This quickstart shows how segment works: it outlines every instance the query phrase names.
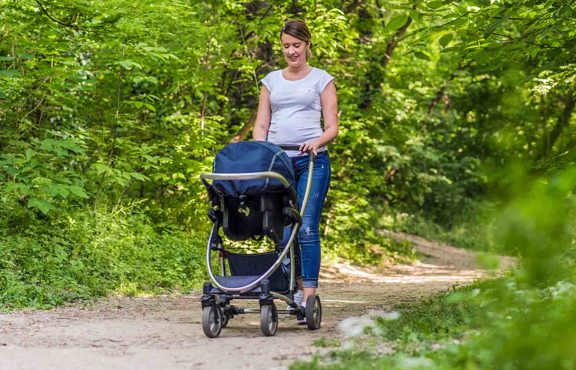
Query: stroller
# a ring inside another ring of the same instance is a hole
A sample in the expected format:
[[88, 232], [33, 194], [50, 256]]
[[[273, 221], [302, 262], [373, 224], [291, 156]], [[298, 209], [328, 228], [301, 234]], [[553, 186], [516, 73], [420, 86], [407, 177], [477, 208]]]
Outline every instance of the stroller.
[[[309, 176], [302, 205], [298, 211], [294, 171], [290, 160], [284, 150], [298, 150], [298, 146], [279, 146], [263, 141], [247, 141], [230, 144], [219, 151], [214, 160], [213, 173], [202, 173], [200, 177], [208, 192], [211, 207], [209, 217], [213, 223], [206, 250], [206, 263], [210, 281], [204, 283], [202, 299], [202, 327], [206, 336], [212, 338], [219, 336], [221, 331], [235, 315], [247, 313], [260, 313], [260, 330], [266, 337], [275, 335], [278, 328], [278, 314], [282, 313], [304, 319], [308, 329], [313, 330], [320, 328], [322, 315], [320, 298], [316, 295], [308, 297], [304, 308], [294, 302], [294, 294], [296, 290], [296, 251], [295, 246], [298, 232], [309, 195], [315, 156], [310, 152]], [[272, 251], [261, 253], [234, 253], [226, 248], [225, 241], [247, 241], [254, 238], [258, 243], [267, 237], [274, 246]], [[258, 299], [259, 309], [242, 308], [230, 304], [233, 299]], [[289, 241], [283, 246], [284, 227], [291, 227]], [[278, 310], [274, 300], [283, 300], [287, 305], [287, 310]], [[213, 271], [212, 262], [215, 257], [219, 263], [219, 274]], [[225, 239], [219, 234], [222, 227]]]

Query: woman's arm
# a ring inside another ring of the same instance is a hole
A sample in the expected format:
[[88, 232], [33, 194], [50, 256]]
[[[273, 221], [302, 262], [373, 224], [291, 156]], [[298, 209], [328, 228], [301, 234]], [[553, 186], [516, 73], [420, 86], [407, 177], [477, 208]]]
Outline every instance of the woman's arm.
[[334, 83], [332, 80], [326, 87], [320, 95], [321, 101], [323, 120], [324, 131], [321, 137], [309, 143], [302, 144], [300, 150], [302, 151], [306, 151], [310, 150], [316, 154], [318, 148], [326, 145], [334, 139], [338, 134], [338, 106], [336, 88]]
[[262, 85], [260, 94], [258, 107], [256, 119], [254, 124], [253, 135], [254, 140], [266, 141], [271, 118], [270, 95], [268, 89]]

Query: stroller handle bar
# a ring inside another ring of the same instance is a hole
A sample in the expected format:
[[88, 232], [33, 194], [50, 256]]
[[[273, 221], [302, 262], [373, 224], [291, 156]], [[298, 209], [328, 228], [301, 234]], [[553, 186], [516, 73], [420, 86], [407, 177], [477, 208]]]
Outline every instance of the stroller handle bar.
[[300, 145], [288, 145], [280, 144], [279, 147], [284, 150], [297, 151], [301, 150], [300, 149]]
[[[278, 146], [282, 149], [286, 151], [300, 151], [300, 145], [295, 145], [279, 144]], [[315, 159], [317, 155], [312, 152], [312, 150], [307, 150], [308, 153], [313, 160]]]
[[278, 173], [270, 171], [266, 171], [262, 172], [240, 173], [204, 173], [200, 174], [200, 179], [221, 180], [251, 180], [267, 178], [271, 178], [279, 180], [286, 188], [290, 188], [290, 183], [285, 177]]

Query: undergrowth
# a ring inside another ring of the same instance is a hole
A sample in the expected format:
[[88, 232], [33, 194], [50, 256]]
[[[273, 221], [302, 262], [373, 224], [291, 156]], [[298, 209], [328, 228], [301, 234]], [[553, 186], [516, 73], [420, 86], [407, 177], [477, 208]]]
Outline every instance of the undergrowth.
[[[572, 329], [576, 324], [576, 285], [563, 281], [548, 289], [528, 289], [519, 287], [512, 276], [497, 280], [488, 281], [442, 294], [417, 304], [397, 307], [399, 314], [396, 320], [385, 317], [377, 317], [365, 328], [363, 336], [337, 348], [325, 356], [317, 356], [310, 362], [297, 362], [291, 366], [291, 370], [332, 369], [351, 369], [355, 370], [372, 369], [515, 369], [573, 369], [576, 364], [576, 356], [572, 350], [576, 341], [576, 335]], [[383, 346], [389, 349], [387, 353], [378, 350]]]
[[381, 315], [373, 319], [360, 321], [365, 327], [363, 336], [325, 357], [316, 357], [312, 362], [294, 364], [293, 369], [464, 369], [515, 369], [571, 370], [576, 368], [576, 266], [576, 225], [573, 220], [576, 213], [576, 198], [573, 194], [576, 182], [576, 171], [572, 168], [551, 175], [547, 178], [519, 178], [517, 182], [527, 189], [520, 192], [496, 213], [487, 228], [487, 235], [492, 237], [501, 252], [518, 255], [518, 265], [502, 277], [455, 290], [420, 303], [399, 307], [397, 315]]
[[81, 299], [88, 299], [113, 294], [128, 295], [151, 294], [176, 289], [185, 291], [197, 286], [204, 277], [205, 268], [202, 263], [203, 245], [199, 243], [200, 236], [190, 231], [175, 229], [157, 229], [145, 215], [120, 212], [79, 213], [41, 222], [32, 222], [18, 232], [9, 232], [7, 228], [2, 229], [0, 236], [0, 310], [10, 310], [22, 308], [46, 308]]
[[466, 249], [487, 252], [491, 252], [495, 250], [494, 242], [490, 236], [494, 227], [493, 222], [496, 212], [497, 214], [496, 206], [490, 202], [484, 201], [475, 203], [469, 202], [466, 209], [455, 212], [453, 219], [448, 223], [444, 224], [440, 224], [433, 221], [430, 216], [417, 213], [410, 214], [401, 212], [382, 212], [378, 220], [378, 228], [400, 231], [418, 235], [426, 239], [438, 241], [451, 245]]

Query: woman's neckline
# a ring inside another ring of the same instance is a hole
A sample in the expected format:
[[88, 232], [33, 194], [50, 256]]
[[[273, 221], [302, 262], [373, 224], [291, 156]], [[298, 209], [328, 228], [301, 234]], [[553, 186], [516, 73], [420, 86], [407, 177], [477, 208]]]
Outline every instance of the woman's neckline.
[[312, 72], [314, 68], [311, 65], [307, 73], [302, 77], [298, 79], [290, 79], [286, 78], [284, 74], [285, 70], [284, 69], [280, 70], [280, 74], [283, 80], [291, 82], [296, 82], [301, 81], [307, 78]]

